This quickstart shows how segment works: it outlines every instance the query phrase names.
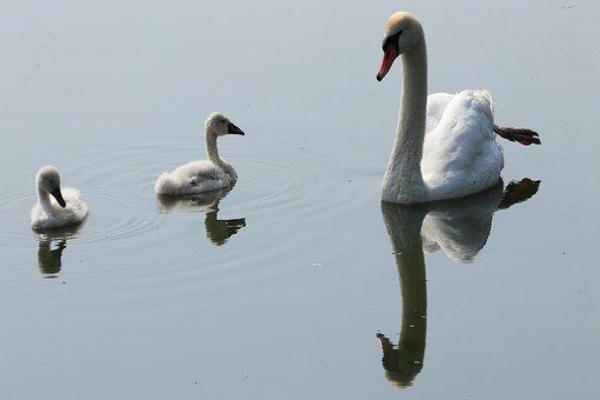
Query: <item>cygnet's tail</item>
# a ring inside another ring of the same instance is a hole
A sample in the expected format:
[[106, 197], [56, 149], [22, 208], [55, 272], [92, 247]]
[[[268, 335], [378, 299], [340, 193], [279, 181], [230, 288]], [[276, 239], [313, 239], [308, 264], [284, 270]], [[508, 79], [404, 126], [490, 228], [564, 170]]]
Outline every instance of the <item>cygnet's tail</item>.
[[501, 127], [494, 125], [493, 127], [493, 131], [500, 136], [510, 141], [516, 141], [522, 144], [527, 146], [533, 144], [541, 145], [538, 133], [537, 133], [529, 129], [523, 128]]
[[160, 195], [173, 194], [175, 187], [174, 183], [169, 174], [165, 172], [160, 175], [157, 180], [155, 184], [155, 192]]

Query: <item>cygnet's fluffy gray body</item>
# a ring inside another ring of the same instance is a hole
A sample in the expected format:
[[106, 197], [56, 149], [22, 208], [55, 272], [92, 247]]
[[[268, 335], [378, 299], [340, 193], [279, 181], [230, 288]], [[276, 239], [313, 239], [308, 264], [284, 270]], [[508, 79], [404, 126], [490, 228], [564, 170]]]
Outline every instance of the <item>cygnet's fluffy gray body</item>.
[[31, 211], [30, 218], [32, 228], [38, 230], [54, 229], [81, 223], [88, 216], [88, 207], [80, 198], [80, 193], [77, 189], [60, 187], [60, 177], [58, 171], [55, 167], [49, 165], [41, 168], [36, 175], [36, 187], [38, 195], [38, 201]]
[[222, 114], [215, 112], [210, 115], [206, 121], [205, 128], [205, 139], [207, 160], [193, 161], [180, 166], [171, 172], [165, 172], [158, 177], [155, 186], [156, 193], [163, 195], [179, 195], [194, 194], [221, 189], [233, 185], [237, 179], [237, 174], [234, 168], [219, 156], [216, 142], [218, 137], [230, 134], [244, 135], [244, 132], [231, 122]]

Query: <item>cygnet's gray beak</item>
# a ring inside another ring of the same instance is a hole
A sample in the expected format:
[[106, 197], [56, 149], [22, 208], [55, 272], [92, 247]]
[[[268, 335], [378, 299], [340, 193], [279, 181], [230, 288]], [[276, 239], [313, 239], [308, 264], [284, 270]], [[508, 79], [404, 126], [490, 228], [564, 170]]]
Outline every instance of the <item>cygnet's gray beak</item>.
[[52, 196], [56, 199], [60, 206], [64, 208], [66, 207], [66, 203], [64, 199], [60, 190], [60, 188], [57, 188], [51, 192]]
[[231, 134], [242, 135], [242, 136], [246, 134], [241, 130], [241, 129], [231, 122], [229, 122], [228, 125], [228, 133]]

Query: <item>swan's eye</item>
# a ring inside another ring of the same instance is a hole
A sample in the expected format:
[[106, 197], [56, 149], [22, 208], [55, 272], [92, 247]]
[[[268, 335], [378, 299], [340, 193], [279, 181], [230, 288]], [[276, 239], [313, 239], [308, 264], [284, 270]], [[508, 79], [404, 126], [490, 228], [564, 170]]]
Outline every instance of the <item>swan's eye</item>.
[[401, 28], [398, 32], [392, 35], [387, 37], [384, 41], [382, 48], [384, 52], [393, 47], [397, 50], [399, 37], [404, 32]]

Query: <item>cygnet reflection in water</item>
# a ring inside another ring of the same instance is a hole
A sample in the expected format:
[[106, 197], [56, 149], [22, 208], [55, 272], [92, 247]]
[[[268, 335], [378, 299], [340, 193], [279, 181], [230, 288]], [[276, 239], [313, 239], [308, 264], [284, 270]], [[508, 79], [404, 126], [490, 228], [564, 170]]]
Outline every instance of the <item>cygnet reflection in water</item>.
[[49, 231], [37, 235], [39, 243], [38, 250], [38, 265], [40, 272], [44, 278], [55, 278], [60, 273], [62, 266], [62, 255], [64, 250], [67, 246], [67, 241], [76, 236], [81, 229], [83, 225], [76, 225]]
[[222, 220], [217, 219], [219, 208], [219, 202], [231, 191], [232, 187], [194, 195], [180, 196], [177, 197], [158, 195], [159, 204], [162, 212], [169, 212], [176, 208], [180, 208], [192, 211], [205, 212], [205, 227], [207, 236], [210, 241], [217, 246], [225, 244], [230, 237], [235, 234], [242, 228], [246, 226], [245, 218]]
[[382, 362], [387, 380], [397, 387], [410, 386], [423, 367], [426, 337], [427, 296], [424, 254], [423, 250], [432, 251], [442, 249], [451, 260], [470, 263], [487, 242], [491, 229], [494, 213], [530, 198], [537, 192], [540, 182], [525, 178], [518, 182], [511, 182], [505, 190], [502, 183], [482, 193], [459, 199], [412, 205], [404, 205], [382, 202], [381, 206], [384, 222], [393, 247], [393, 252], [399, 276], [402, 301], [402, 316], [399, 342], [396, 347], [383, 333], [376, 334], [380, 341], [383, 354]]

